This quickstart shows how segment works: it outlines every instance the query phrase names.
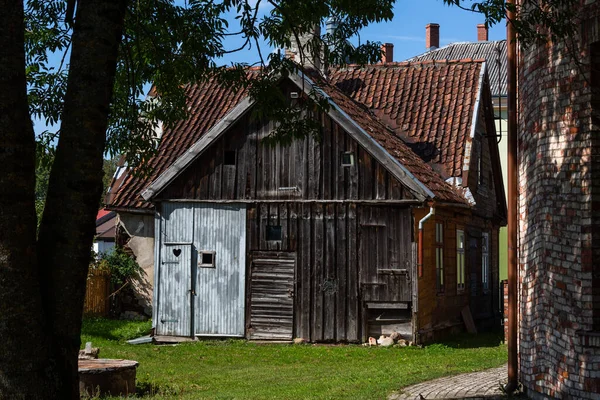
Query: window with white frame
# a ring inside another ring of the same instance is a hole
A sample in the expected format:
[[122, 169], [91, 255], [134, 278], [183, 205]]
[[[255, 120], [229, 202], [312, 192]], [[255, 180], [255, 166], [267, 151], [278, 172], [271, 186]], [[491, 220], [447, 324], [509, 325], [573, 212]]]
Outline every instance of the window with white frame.
[[457, 258], [456, 262], [457, 268], [457, 291], [464, 291], [465, 287], [465, 235], [463, 230], [457, 230], [457, 244], [456, 248], [457, 254]]
[[436, 286], [438, 294], [444, 292], [444, 233], [444, 228], [443, 223], [437, 222], [436, 225], [436, 246], [435, 250], [436, 274]]
[[489, 289], [489, 233], [482, 233], [482, 246], [481, 244], [482, 251], [482, 285], [483, 291], [488, 291]]

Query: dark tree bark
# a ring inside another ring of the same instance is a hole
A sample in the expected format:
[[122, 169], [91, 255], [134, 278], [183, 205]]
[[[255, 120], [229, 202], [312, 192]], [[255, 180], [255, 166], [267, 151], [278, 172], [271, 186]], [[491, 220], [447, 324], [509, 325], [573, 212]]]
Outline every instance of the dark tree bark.
[[45, 210], [37, 243], [34, 200], [35, 184], [35, 139], [27, 103], [24, 46], [23, 1], [0, 0], [0, 154], [0, 399], [78, 399], [77, 355], [79, 348], [84, 295], [99, 196], [102, 189], [102, 166], [109, 109], [127, 0], [79, 0], [77, 8], [73, 35], [69, 77], [59, 140], [50, 178]]
[[50, 177], [45, 209], [41, 223], [37, 250], [38, 255], [44, 313], [47, 317], [47, 330], [56, 363], [55, 367], [61, 379], [58, 395], [60, 399], [79, 398], [77, 364], [86, 281], [91, 253], [91, 245], [95, 231], [95, 217], [102, 188], [103, 160], [109, 109], [114, 83], [118, 50], [121, 39], [127, 1], [105, 0], [101, 1], [79, 0], [77, 8], [73, 34], [68, 83], [61, 126], [61, 133]]
[[47, 367], [49, 351], [44, 335], [41, 300], [35, 250], [36, 221], [34, 201], [35, 181], [35, 145], [33, 128], [29, 113], [26, 92], [23, 7], [23, 1], [0, 0], [0, 115], [0, 399], [42, 398], [47, 394], [52, 395], [51, 372]]

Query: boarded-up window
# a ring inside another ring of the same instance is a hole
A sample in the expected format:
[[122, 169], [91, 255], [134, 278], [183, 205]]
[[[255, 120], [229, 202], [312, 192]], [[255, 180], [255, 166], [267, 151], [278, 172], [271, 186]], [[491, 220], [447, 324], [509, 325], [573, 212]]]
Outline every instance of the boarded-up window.
[[444, 227], [443, 223], [438, 222], [436, 225], [436, 250], [436, 283], [437, 293], [444, 293]]
[[482, 285], [483, 291], [489, 291], [489, 233], [482, 233], [482, 244], [481, 248], [482, 254]]
[[457, 230], [457, 247], [456, 245], [457, 258], [456, 262], [457, 268], [457, 291], [460, 292], [464, 291], [465, 287], [465, 236], [463, 230]]

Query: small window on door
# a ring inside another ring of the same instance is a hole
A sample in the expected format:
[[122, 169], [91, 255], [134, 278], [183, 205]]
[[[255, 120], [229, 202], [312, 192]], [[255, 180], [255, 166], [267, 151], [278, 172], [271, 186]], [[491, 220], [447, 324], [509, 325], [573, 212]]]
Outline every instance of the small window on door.
[[198, 266], [202, 268], [215, 268], [215, 258], [216, 252], [214, 251], [200, 251], [199, 253], [199, 257]]
[[271, 225], [266, 227], [266, 240], [269, 241], [281, 241], [282, 239], [282, 230], [280, 225]]

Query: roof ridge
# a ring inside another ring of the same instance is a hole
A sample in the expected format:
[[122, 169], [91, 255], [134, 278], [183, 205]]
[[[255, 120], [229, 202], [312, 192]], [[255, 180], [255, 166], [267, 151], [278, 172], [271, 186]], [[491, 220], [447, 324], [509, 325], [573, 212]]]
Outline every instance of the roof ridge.
[[429, 60], [417, 60], [413, 61], [409, 60], [404, 61], [383, 63], [371, 64], [348, 64], [345, 66], [333, 66], [332, 69], [353, 69], [357, 68], [362, 69], [367, 69], [371, 68], [376, 69], [383, 69], [391, 67], [409, 67], [423, 65], [440, 65], [463, 64], [482, 63], [487, 61], [483, 58], [463, 58], [459, 59], [451, 59]]

